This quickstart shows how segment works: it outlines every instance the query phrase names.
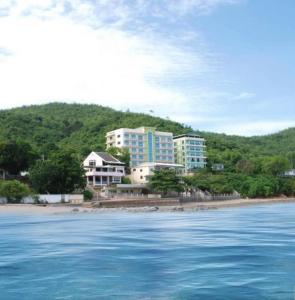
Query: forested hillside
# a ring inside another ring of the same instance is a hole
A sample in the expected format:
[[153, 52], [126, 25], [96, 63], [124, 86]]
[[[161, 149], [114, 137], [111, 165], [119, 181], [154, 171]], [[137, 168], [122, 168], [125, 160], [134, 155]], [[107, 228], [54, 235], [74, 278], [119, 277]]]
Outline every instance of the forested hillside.
[[20, 139], [28, 142], [36, 148], [41, 153], [46, 155], [50, 149], [56, 145], [65, 145], [73, 147], [82, 154], [87, 154], [91, 150], [103, 150], [105, 146], [105, 136], [106, 132], [122, 127], [129, 127], [133, 128], [141, 126], [154, 126], [161, 130], [171, 131], [177, 134], [191, 131], [193, 129], [171, 121], [143, 114], [138, 114], [127, 112], [121, 112], [109, 108], [96, 105], [65, 104], [63, 103], [52, 103], [44, 105], [23, 107], [9, 110], [4, 110], [0, 111], [0, 139], [4, 140], [11, 139]]
[[[53, 103], [45, 105], [30, 106], [0, 111], [0, 140], [13, 140], [17, 139], [29, 142], [37, 151], [41, 155], [46, 155], [57, 146], [69, 146], [77, 150], [82, 156], [87, 154], [91, 150], [103, 150], [105, 146], [105, 135], [108, 131], [122, 127], [126, 127], [135, 128], [141, 126], [154, 126], [159, 130], [170, 131], [176, 134], [184, 133], [192, 131], [192, 128], [172, 121], [144, 114], [117, 111], [110, 108], [94, 105]], [[207, 155], [210, 163], [217, 162], [225, 163], [228, 168], [232, 168], [236, 163], [242, 159], [256, 159], [259, 157], [281, 155], [288, 157], [292, 160], [295, 149], [295, 128], [291, 128], [281, 132], [267, 136], [255, 137], [243, 137], [196, 131], [207, 139]]]

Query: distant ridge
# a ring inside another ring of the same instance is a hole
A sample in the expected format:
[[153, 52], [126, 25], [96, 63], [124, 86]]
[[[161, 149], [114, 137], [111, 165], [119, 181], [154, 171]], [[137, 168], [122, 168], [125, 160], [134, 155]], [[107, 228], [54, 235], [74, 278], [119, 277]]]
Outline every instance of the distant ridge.
[[[29, 142], [41, 153], [45, 153], [49, 151], [57, 145], [66, 147], [67, 146], [74, 148], [82, 155], [86, 155], [91, 151], [103, 151], [105, 143], [105, 133], [116, 128], [125, 127], [135, 128], [142, 126], [153, 126], [162, 131], [170, 131], [177, 135], [185, 133], [189, 133], [194, 130], [190, 127], [176, 122], [142, 113], [137, 113], [117, 111], [110, 108], [97, 105], [54, 103], [49, 104], [28, 106], [5, 110], [0, 110], [0, 140], [13, 139], [22, 139]], [[245, 157], [250, 157], [281, 154], [282, 155], [295, 151], [295, 128], [290, 128], [280, 132], [264, 136], [246, 137], [236, 136], [206, 132], [194, 131], [207, 139], [208, 156], [213, 156], [222, 161], [228, 156], [241, 155]]]

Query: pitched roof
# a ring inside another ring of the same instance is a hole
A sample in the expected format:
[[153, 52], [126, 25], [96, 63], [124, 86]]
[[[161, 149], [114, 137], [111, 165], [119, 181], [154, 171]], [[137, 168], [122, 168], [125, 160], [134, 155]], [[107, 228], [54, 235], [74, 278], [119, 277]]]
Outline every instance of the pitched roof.
[[113, 163], [115, 163], [124, 164], [121, 162], [117, 159], [108, 153], [106, 152], [94, 152], [99, 156], [106, 162]]

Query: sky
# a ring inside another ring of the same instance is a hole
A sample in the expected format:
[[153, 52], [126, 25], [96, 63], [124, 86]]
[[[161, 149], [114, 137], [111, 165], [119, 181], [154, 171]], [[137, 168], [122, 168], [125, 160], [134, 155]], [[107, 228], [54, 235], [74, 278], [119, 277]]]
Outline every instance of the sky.
[[247, 136], [269, 134], [295, 125], [295, 0], [289, 0], [83, 0], [0, 0], [0, 110], [25, 105], [46, 103], [56, 101], [71, 103], [94, 103], [125, 111], [143, 112], [191, 125], [194, 129]]

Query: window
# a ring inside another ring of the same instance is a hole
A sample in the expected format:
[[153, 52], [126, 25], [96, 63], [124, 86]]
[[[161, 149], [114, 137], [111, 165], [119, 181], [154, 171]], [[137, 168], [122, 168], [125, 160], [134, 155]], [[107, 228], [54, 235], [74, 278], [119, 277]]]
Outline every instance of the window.
[[94, 160], [90, 160], [89, 162], [89, 166], [95, 167], [96, 165], [96, 161]]
[[143, 140], [143, 136], [141, 135], [139, 135], [138, 138], [139, 140]]
[[113, 182], [118, 183], [120, 183], [121, 182], [121, 178], [117, 176], [113, 176]]
[[133, 171], [134, 172], [137, 170], [134, 168]]
[[122, 143], [119, 141], [116, 143], [119, 145]]
[[143, 147], [143, 142], [140, 142], [138, 143], [139, 147]]
[[142, 160], [144, 159], [144, 156], [143, 155], [139, 155], [139, 159]]
[[136, 141], [132, 141], [132, 145], [135, 146], [137, 145]]
[[140, 153], [143, 153], [144, 151], [144, 149], [142, 148], [140, 148], [138, 149]]
[[120, 138], [120, 135], [117, 135], [117, 138]]
[[125, 138], [129, 138], [129, 134], [127, 133], [125, 133], [124, 136]]
[[140, 179], [143, 179], [143, 176], [140, 176]]
[[140, 173], [141, 172], [144, 170], [140, 169]]
[[136, 137], [135, 133], [134, 135], [133, 133], [131, 136], [132, 139], [135, 139]]

